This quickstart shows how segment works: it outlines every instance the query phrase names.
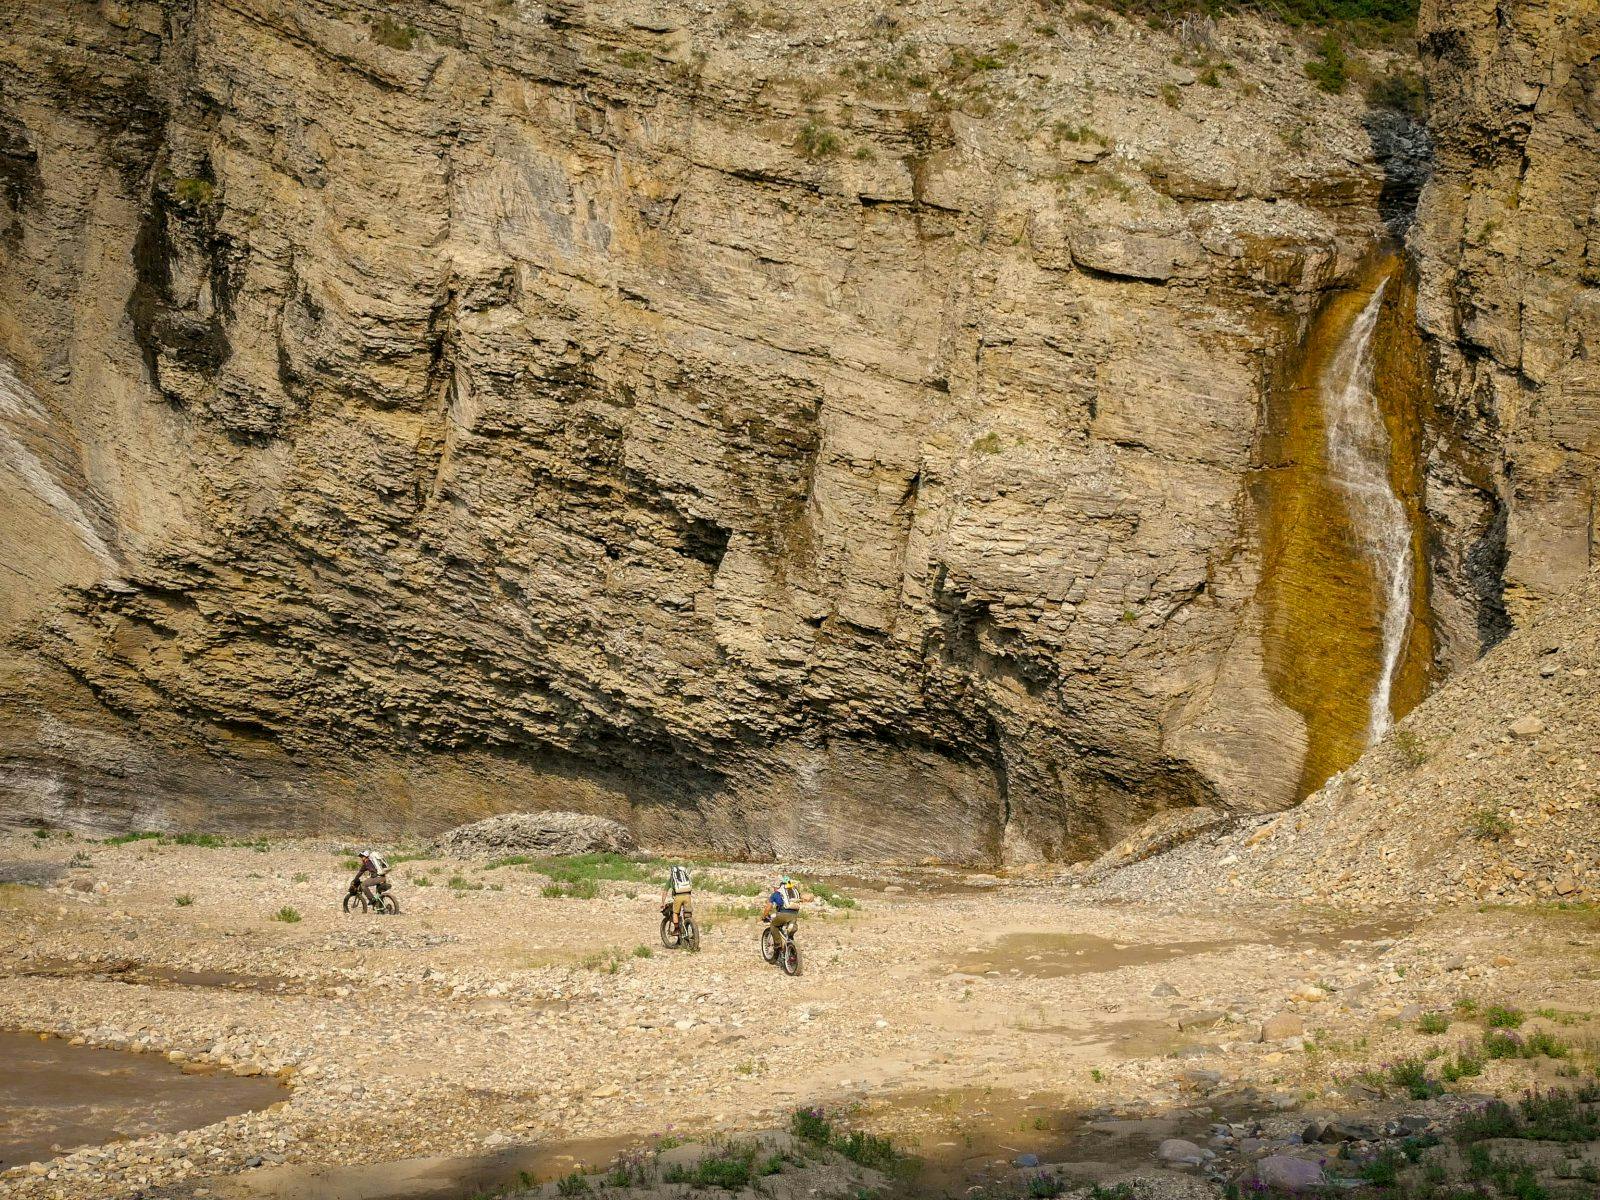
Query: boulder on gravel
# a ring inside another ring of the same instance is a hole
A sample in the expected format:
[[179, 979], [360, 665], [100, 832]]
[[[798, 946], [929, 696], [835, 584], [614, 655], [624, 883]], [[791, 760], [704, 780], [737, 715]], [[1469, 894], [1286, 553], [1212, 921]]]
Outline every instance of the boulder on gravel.
[[1160, 1143], [1156, 1156], [1165, 1164], [1181, 1166], [1185, 1165], [1196, 1166], [1206, 1161], [1207, 1155], [1202, 1148], [1189, 1140], [1177, 1138], [1167, 1138]]
[[1251, 1171], [1252, 1179], [1263, 1188], [1296, 1194], [1310, 1192], [1320, 1189], [1327, 1183], [1324, 1173], [1319, 1163], [1286, 1155], [1271, 1155], [1258, 1161]]
[[440, 849], [451, 857], [467, 859], [517, 854], [562, 855], [596, 852], [627, 852], [637, 848], [632, 833], [626, 826], [607, 818], [571, 812], [554, 811], [549, 812], [501, 814], [450, 830], [439, 838]]
[[1306, 1028], [1304, 1020], [1296, 1014], [1277, 1014], [1263, 1022], [1261, 1037], [1262, 1042], [1274, 1042], [1305, 1034]]

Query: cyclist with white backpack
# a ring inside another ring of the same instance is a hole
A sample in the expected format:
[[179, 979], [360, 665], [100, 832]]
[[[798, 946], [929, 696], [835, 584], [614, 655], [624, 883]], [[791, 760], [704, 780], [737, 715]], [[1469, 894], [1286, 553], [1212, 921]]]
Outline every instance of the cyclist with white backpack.
[[791, 937], [798, 920], [802, 897], [789, 875], [784, 875], [768, 897], [763, 913], [763, 921], [771, 924], [774, 937]]
[[661, 909], [663, 916], [671, 914], [674, 934], [680, 934], [682, 930], [682, 915], [685, 908], [692, 908], [692, 881], [688, 869], [680, 864], [674, 864], [670, 869], [666, 884], [661, 895]]

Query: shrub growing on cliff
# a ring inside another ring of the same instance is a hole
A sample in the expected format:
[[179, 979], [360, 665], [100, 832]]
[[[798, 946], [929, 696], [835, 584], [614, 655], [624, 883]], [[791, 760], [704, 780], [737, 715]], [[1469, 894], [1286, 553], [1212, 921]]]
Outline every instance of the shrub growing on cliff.
[[380, 16], [370, 24], [373, 39], [381, 44], [393, 49], [408, 51], [412, 49], [419, 33], [416, 27], [398, 22], [387, 16]]
[[1305, 64], [1305, 72], [1323, 91], [1334, 94], [1343, 93], [1349, 81], [1349, 62], [1340, 39], [1336, 34], [1329, 32], [1323, 36], [1318, 45], [1317, 54]]
[[1130, 17], [1142, 18], [1156, 28], [1181, 27], [1187, 18], [1197, 15], [1219, 17], [1248, 12], [1293, 26], [1329, 27], [1334, 26], [1381, 34], [1404, 32], [1414, 26], [1420, 0], [1098, 0], [1102, 5]]
[[797, 136], [795, 145], [798, 151], [805, 157], [813, 160], [832, 156], [838, 153], [842, 145], [839, 135], [825, 125], [814, 120], [809, 120], [802, 127]]
[[215, 201], [215, 185], [204, 178], [187, 177], [176, 179], [171, 186], [171, 195], [180, 205], [193, 208], [207, 208]]
[[1421, 120], [1425, 116], [1426, 102], [1423, 82], [1415, 71], [1394, 71], [1373, 80], [1367, 90], [1368, 103], [1375, 107], [1386, 108], [1401, 112], [1417, 120]]

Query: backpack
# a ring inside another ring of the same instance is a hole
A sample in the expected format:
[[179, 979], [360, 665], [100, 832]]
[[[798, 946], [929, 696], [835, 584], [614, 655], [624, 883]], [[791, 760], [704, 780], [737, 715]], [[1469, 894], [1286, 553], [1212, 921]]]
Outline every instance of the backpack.
[[686, 868], [680, 865], [674, 865], [670, 871], [670, 889], [675, 894], [685, 894], [692, 890], [690, 875]]

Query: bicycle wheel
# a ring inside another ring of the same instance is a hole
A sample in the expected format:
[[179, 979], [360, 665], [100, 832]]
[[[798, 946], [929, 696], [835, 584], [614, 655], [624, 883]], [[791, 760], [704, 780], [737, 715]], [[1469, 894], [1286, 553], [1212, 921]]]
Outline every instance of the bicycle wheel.
[[798, 976], [801, 972], [800, 952], [794, 942], [786, 939], [782, 963], [785, 973], [790, 976]]
[[364, 911], [367, 906], [364, 897], [358, 893], [347, 893], [343, 901], [343, 912], [350, 913], [360, 910]]
[[699, 948], [699, 933], [698, 928], [690, 914], [686, 912], [683, 917], [683, 929], [681, 939], [682, 944], [692, 952], [697, 952]]
[[673, 928], [673, 921], [670, 915], [662, 918], [660, 929], [660, 939], [664, 947], [674, 948], [679, 944], [680, 938]]
[[388, 915], [399, 915], [400, 911], [400, 907], [397, 901], [391, 893], [385, 892], [381, 898], [380, 907], [381, 912]]
[[774, 963], [777, 958], [777, 951], [771, 926], [767, 926], [763, 929], [761, 937], [761, 952], [764, 959], [767, 963]]

